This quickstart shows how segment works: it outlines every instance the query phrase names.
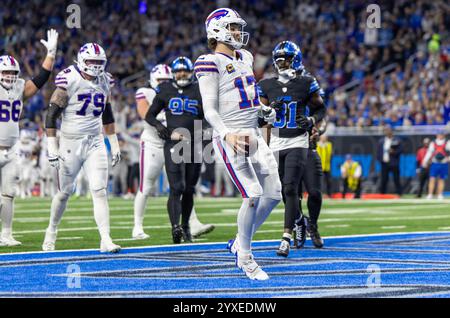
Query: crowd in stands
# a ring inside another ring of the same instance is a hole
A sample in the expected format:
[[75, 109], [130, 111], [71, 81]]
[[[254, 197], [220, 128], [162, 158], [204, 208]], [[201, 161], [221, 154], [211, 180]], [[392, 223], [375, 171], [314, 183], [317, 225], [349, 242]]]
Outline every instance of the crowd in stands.
[[[330, 127], [360, 127], [389, 125], [393, 126], [434, 125], [447, 124], [450, 120], [450, 6], [446, 0], [429, 1], [419, 0], [377, 1], [380, 7], [380, 28], [367, 28], [367, 20], [372, 12], [367, 12], [368, 2], [355, 0], [303, 1], [277, 0], [218, 0], [214, 1], [198, 0], [181, 1], [153, 0], [126, 1], [122, 0], [73, 0], [81, 9], [81, 28], [67, 28], [66, 21], [71, 13], [66, 11], [69, 3], [63, 0], [45, 1], [3, 0], [0, 4], [0, 45], [3, 54], [12, 54], [20, 63], [23, 77], [28, 78], [37, 73], [45, 51], [39, 42], [49, 27], [56, 28], [59, 33], [59, 50], [56, 62], [55, 73], [72, 64], [80, 47], [87, 42], [97, 42], [105, 48], [108, 58], [108, 70], [116, 79], [117, 86], [112, 97], [119, 129], [137, 138], [139, 130], [134, 94], [136, 89], [147, 84], [149, 70], [158, 63], [170, 63], [176, 56], [185, 55], [193, 60], [207, 51], [204, 24], [207, 14], [218, 7], [231, 7], [237, 10], [248, 23], [247, 30], [251, 36], [248, 47], [255, 57], [255, 73], [258, 79], [273, 75], [271, 52], [276, 43], [283, 40], [291, 40], [299, 44], [302, 50], [305, 68], [316, 76], [326, 94]], [[48, 83], [43, 90], [27, 102], [23, 114], [22, 127], [42, 131], [43, 116], [54, 86]], [[142, 75], [125, 86], [124, 80], [138, 73]], [[351, 90], [340, 89], [344, 84], [357, 83]], [[376, 72], [385, 67], [389, 67], [390, 72]]]

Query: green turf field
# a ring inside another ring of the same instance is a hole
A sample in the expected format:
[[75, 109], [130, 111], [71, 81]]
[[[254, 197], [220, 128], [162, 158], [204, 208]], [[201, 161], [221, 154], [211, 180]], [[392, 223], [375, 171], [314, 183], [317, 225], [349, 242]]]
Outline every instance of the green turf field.
[[[326, 236], [398, 232], [450, 230], [450, 201], [403, 199], [400, 200], [370, 201], [359, 201], [325, 200], [319, 224], [321, 235]], [[167, 197], [149, 198], [144, 226], [151, 238], [147, 240], [137, 241], [131, 239], [131, 232], [133, 225], [133, 201], [116, 198], [110, 200], [111, 214], [111, 233], [115, 242], [123, 247], [129, 247], [149, 245], [171, 244], [170, 226], [166, 209]], [[16, 200], [15, 209], [14, 236], [24, 244], [18, 247], [0, 247], [0, 253], [35, 251], [40, 250], [49, 217], [50, 199], [33, 198], [25, 200]], [[99, 238], [93, 215], [91, 199], [71, 199], [60, 227], [56, 250], [99, 248]], [[216, 224], [216, 229], [211, 233], [198, 239], [199, 242], [222, 242], [234, 237], [236, 230], [236, 217], [241, 199], [201, 198], [196, 200], [196, 209], [201, 222]], [[280, 204], [255, 236], [256, 240], [281, 238], [283, 224], [283, 206]]]

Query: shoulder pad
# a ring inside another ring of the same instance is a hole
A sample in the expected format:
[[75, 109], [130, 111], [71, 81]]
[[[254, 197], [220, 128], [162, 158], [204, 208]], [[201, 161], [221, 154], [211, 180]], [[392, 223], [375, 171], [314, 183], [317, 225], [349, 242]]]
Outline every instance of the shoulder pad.
[[207, 54], [205, 55], [201, 55], [196, 61], [194, 65], [194, 71], [197, 78], [204, 75], [208, 75], [215, 74], [219, 73], [219, 67], [218, 69], [219, 62], [217, 56], [213, 54]]
[[57, 74], [55, 78], [55, 86], [62, 89], [67, 90], [71, 81], [72, 80], [74, 75], [77, 71], [73, 65], [66, 68], [64, 69]]

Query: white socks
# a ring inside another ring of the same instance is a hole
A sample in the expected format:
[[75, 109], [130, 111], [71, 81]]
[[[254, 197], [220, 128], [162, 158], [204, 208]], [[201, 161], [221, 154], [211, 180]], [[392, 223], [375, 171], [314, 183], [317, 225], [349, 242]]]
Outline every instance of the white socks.
[[259, 198], [259, 202], [256, 210], [256, 214], [255, 221], [253, 229], [253, 235], [265, 221], [272, 211], [278, 204], [280, 200], [264, 197], [260, 197], [262, 198]]
[[0, 210], [2, 225], [2, 236], [10, 236], [12, 233], [13, 211], [14, 213], [13, 206], [13, 197], [1, 196], [1, 201]]
[[135, 229], [138, 229], [143, 231], [143, 223], [145, 212], [146, 205], [148, 197], [141, 192], [142, 191], [137, 191], [137, 193], [134, 202], [134, 225]]
[[52, 232], [56, 232], [57, 228], [60, 223], [62, 216], [66, 208], [67, 202], [69, 197], [70, 196], [66, 194], [61, 192], [58, 192], [54, 197], [51, 204], [51, 212], [49, 228], [48, 229]]
[[94, 208], [94, 216], [102, 241], [112, 241], [110, 235], [110, 224], [109, 207], [107, 199], [107, 194], [105, 189], [99, 190], [91, 190]]
[[237, 223], [238, 225], [238, 236], [240, 245], [240, 249], [239, 251], [240, 255], [247, 255], [251, 253], [251, 242], [253, 234], [253, 229], [255, 221], [256, 215], [257, 206], [259, 198], [244, 198], [240, 209], [238, 213]]

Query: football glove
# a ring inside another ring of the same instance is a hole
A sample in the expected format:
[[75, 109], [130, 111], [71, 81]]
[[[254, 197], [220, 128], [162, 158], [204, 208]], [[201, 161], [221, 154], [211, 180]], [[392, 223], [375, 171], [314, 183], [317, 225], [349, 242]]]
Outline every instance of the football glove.
[[121, 159], [121, 155], [120, 148], [117, 136], [116, 134], [110, 134], [112, 135], [107, 135], [107, 137], [111, 147], [111, 160], [112, 167], [113, 167], [119, 163]]
[[282, 111], [283, 109], [284, 102], [279, 100], [275, 100], [277, 101], [273, 101], [270, 105], [271, 108], [275, 109], [276, 112]]
[[51, 29], [47, 31], [47, 40], [46, 42], [43, 38], [39, 41], [46, 47], [47, 51], [47, 56], [49, 56], [55, 58], [57, 49], [58, 33], [56, 30], [52, 29]]
[[169, 132], [168, 128], [161, 124], [159, 125], [157, 125], [156, 128], [158, 135], [161, 139], [166, 140], [170, 139], [171, 137], [170, 130]]
[[111, 160], [112, 167], [113, 167], [119, 163], [121, 159], [121, 154], [119, 151], [118, 153], [112, 154], [112, 162]]
[[60, 160], [64, 160], [59, 155], [59, 148], [56, 137], [47, 137], [47, 146], [48, 152], [47, 157], [49, 162], [51, 166], [57, 169], [59, 169], [60, 165]]
[[301, 115], [296, 119], [297, 127], [301, 129], [307, 130], [313, 126], [314, 124], [314, 120], [312, 117], [308, 117], [303, 115]]
[[2, 166], [9, 161], [10, 157], [9, 159], [9, 154], [7, 150], [0, 150], [0, 165]]
[[272, 125], [275, 122], [276, 118], [276, 113], [275, 109], [268, 106], [262, 105], [261, 108], [260, 113], [260, 117], [264, 119], [265, 122]]

